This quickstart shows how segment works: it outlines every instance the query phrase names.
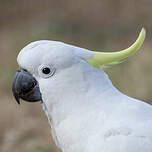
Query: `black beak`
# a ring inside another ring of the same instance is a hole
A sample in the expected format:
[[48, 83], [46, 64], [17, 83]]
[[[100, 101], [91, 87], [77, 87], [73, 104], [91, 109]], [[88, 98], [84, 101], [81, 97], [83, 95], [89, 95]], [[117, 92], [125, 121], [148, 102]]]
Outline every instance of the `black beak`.
[[15, 98], [18, 104], [20, 104], [20, 98], [26, 101], [31, 102], [36, 102], [41, 100], [42, 102], [41, 94], [39, 88], [38, 83], [34, 77], [30, 74], [27, 72], [22, 70], [18, 70], [15, 75], [13, 80], [12, 87], [12, 91]]

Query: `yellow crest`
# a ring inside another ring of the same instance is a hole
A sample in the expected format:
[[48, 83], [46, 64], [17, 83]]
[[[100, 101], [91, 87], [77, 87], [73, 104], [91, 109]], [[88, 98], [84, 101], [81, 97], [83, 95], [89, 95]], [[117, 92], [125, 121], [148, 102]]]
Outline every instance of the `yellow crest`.
[[118, 63], [128, 57], [135, 53], [141, 46], [143, 43], [145, 38], [146, 32], [144, 28], [143, 27], [137, 39], [134, 44], [133, 44], [128, 48], [127, 49], [115, 52], [93, 52], [93, 57], [89, 59], [86, 60], [88, 63], [96, 67], [101, 67], [105, 64], [113, 64]]

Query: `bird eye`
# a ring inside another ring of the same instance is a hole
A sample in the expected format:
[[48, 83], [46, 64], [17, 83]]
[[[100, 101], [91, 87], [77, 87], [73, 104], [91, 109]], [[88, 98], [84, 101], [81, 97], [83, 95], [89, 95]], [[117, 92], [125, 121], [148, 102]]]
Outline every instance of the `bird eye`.
[[45, 74], [49, 74], [51, 72], [50, 68], [46, 67], [42, 69], [42, 72]]
[[41, 65], [39, 68], [39, 75], [44, 78], [47, 78], [53, 75], [55, 71], [55, 68], [51, 66], [47, 66]]
[[25, 69], [21, 69], [25, 72], [29, 72]]

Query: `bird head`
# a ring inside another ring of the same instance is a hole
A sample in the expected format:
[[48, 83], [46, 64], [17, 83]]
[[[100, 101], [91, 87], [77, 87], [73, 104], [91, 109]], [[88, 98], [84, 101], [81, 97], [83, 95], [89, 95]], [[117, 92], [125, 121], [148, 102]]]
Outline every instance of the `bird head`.
[[[56, 41], [50, 41], [44, 40], [33, 42], [29, 44], [21, 50], [17, 58], [18, 66], [19, 64], [19, 69], [14, 77], [12, 88], [13, 93], [15, 98], [18, 103], [20, 103], [20, 98], [26, 101], [34, 102], [42, 100], [43, 93], [47, 93], [42, 90], [49, 90], [51, 86], [59, 85], [61, 78], [66, 80], [71, 79], [70, 83], [72, 84], [72, 79], [70, 74], [72, 71], [66, 69], [74, 69], [75, 73], [74, 73], [73, 77], [79, 77], [81, 73], [80, 69], [79, 72], [74, 68], [75, 66], [79, 67], [83, 66], [89, 70], [89, 68], [102, 68], [106, 64], [114, 64], [130, 56], [138, 50], [141, 46], [145, 38], [145, 31], [143, 28], [136, 42], [127, 49], [121, 51], [111, 52], [96, 52], [85, 49], [64, 43]], [[78, 78], [74, 80], [79, 80]], [[66, 72], [66, 74], [62, 74]], [[59, 82], [57, 83], [54, 82]], [[75, 82], [78, 83], [80, 82]], [[46, 92], [49, 93], [51, 92]]]

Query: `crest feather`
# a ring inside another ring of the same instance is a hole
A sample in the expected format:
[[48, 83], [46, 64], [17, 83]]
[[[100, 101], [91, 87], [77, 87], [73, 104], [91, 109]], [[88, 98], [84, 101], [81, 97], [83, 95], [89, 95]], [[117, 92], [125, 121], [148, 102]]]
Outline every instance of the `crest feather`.
[[128, 48], [120, 51], [114, 52], [93, 52], [93, 57], [92, 57], [89, 59], [87, 59], [87, 62], [92, 65], [96, 67], [100, 68], [104, 65], [109, 64], [111, 65], [120, 63], [125, 59], [132, 55], [133, 54], [138, 50], [139, 50], [143, 43], [145, 39], [146, 33], [145, 29], [143, 27], [136, 41]]

